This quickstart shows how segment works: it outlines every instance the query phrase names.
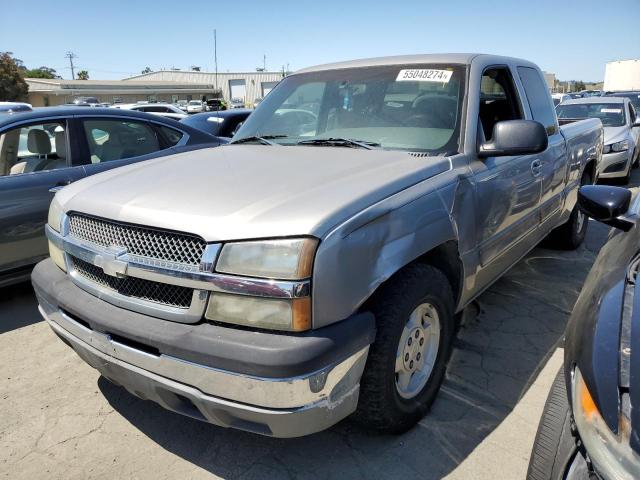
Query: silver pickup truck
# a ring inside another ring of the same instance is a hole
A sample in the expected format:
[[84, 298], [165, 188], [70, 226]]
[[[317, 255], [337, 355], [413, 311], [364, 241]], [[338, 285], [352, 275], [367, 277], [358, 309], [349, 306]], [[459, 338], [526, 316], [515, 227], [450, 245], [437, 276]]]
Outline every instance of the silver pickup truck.
[[387, 433], [409, 430], [429, 409], [443, 380], [460, 311], [546, 236], [562, 248], [576, 248], [583, 241], [588, 223], [575, 206], [579, 184], [592, 183], [603, 148], [602, 124], [595, 118], [560, 127], [541, 70], [529, 61], [488, 55], [450, 54], [368, 59], [309, 68], [286, 77], [261, 103], [227, 146], [174, 155], [93, 176], [60, 190], [51, 204], [47, 230], [51, 257], [37, 265], [32, 276], [42, 314], [57, 335], [109, 380], [168, 409], [215, 424], [278, 437], [300, 436], [323, 430], [351, 414], [370, 427]]

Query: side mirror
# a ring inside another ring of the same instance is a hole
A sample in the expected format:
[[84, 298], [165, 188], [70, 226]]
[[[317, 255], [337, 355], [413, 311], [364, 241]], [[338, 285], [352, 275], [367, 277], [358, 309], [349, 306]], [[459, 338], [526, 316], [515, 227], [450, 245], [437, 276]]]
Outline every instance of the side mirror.
[[603, 223], [625, 231], [629, 230], [635, 225], [636, 220], [627, 215], [632, 195], [631, 191], [625, 188], [610, 186], [585, 185], [579, 189], [578, 196], [578, 207], [583, 213], [592, 218]]
[[636, 118], [632, 125], [632, 127], [640, 127], [640, 113]]
[[499, 122], [495, 124], [493, 129], [492, 140], [481, 144], [478, 154], [481, 157], [521, 155], [539, 153], [547, 149], [548, 144], [548, 136], [545, 128], [541, 123], [530, 120], [509, 120]]

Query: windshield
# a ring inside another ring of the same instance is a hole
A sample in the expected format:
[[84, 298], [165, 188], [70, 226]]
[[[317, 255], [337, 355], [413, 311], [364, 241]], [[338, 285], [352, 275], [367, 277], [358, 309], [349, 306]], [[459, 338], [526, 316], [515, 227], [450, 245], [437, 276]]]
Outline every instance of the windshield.
[[301, 141], [336, 138], [365, 142], [389, 149], [451, 154], [459, 151], [462, 107], [464, 95], [465, 67], [458, 65], [397, 65], [374, 67], [331, 70], [292, 75], [280, 82], [261, 103], [233, 139], [279, 136], [272, 141], [282, 145], [296, 145]]
[[189, 105], [200, 105], [203, 103], [200, 101], [191, 101], [190, 100]]
[[619, 127], [625, 125], [625, 120], [623, 104], [619, 103], [586, 103], [582, 104], [560, 104], [557, 108], [557, 114], [559, 119], [577, 119], [596, 118], [600, 119], [604, 127]]

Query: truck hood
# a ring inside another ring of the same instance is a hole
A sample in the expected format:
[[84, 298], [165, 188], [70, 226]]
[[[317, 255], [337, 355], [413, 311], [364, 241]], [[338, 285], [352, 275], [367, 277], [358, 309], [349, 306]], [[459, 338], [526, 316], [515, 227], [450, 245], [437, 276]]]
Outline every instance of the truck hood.
[[217, 241], [300, 235], [312, 235], [320, 238], [336, 226], [360, 211], [388, 196], [451, 168], [450, 160], [445, 157], [426, 157], [398, 151], [370, 150], [335, 147], [301, 146], [228, 145], [174, 155], [135, 164], [95, 175], [71, 185], [58, 193], [58, 198], [65, 212], [75, 211], [119, 221], [193, 233], [211, 242]]
[[618, 142], [626, 139], [629, 128], [625, 126], [619, 127], [604, 127], [603, 131], [604, 133], [604, 143], [605, 145]]

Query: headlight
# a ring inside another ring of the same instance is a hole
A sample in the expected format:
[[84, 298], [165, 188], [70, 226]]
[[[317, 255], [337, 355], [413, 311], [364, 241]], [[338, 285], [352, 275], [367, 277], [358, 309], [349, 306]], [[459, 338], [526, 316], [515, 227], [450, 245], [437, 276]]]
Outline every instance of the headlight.
[[63, 209], [56, 196], [55, 195], [49, 207], [48, 218], [48, 225], [59, 233], [61, 229], [61, 222], [63, 214]]
[[[216, 272], [249, 277], [257, 277], [274, 281], [305, 280], [311, 277], [314, 258], [318, 243], [318, 239], [308, 238], [298, 238], [228, 243], [223, 246], [216, 264]], [[311, 328], [311, 300], [309, 296], [298, 298], [275, 298], [212, 292], [204, 316], [210, 320], [259, 328], [293, 331], [303, 331]]]
[[609, 429], [600, 414], [579, 370], [576, 368], [573, 376], [572, 395], [573, 411], [576, 424], [581, 438], [592, 461], [600, 473], [607, 478], [626, 479], [630, 480], [640, 478], [640, 458], [631, 448], [629, 444], [630, 426], [627, 419], [621, 415], [620, 422], [619, 435], [617, 436]]
[[[49, 226], [58, 232], [60, 232], [63, 213], [63, 209], [56, 196], [55, 195], [50, 205], [48, 216], [48, 222]], [[56, 265], [64, 271], [66, 272], [66, 266], [63, 251], [57, 247], [49, 240], [49, 252], [50, 256]]]
[[603, 151], [604, 155], [605, 154], [612, 152], [620, 152], [625, 151], [629, 149], [629, 144], [628, 140], [624, 140], [624, 141], [617, 142], [612, 144], [605, 145]]
[[210, 297], [205, 315], [206, 319], [223, 322], [260, 328], [291, 331], [303, 331], [311, 328], [311, 302], [309, 297], [290, 299], [280, 299], [228, 294], [213, 292]]
[[216, 265], [216, 271], [230, 274], [284, 280], [299, 280], [311, 277], [313, 261], [318, 243], [317, 239], [305, 238], [298, 239], [287, 239], [230, 243], [224, 245]]

